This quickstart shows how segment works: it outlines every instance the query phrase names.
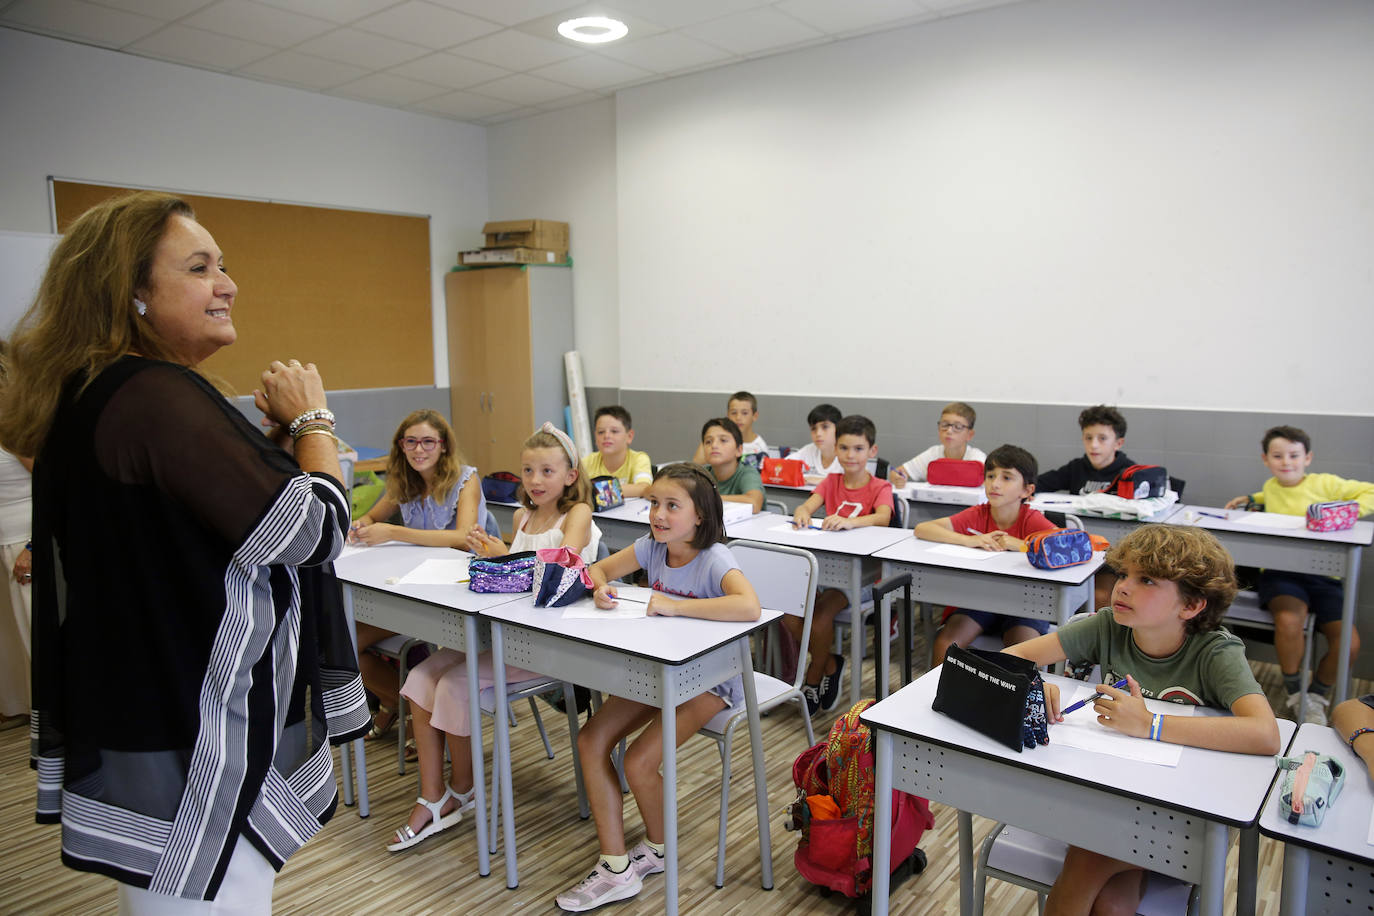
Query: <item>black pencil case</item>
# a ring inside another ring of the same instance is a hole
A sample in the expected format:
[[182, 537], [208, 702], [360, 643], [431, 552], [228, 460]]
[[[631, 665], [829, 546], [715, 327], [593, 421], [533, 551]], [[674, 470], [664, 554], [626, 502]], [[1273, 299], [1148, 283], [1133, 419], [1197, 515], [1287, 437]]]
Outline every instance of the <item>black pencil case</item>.
[[1049, 743], [1043, 680], [1037, 667], [1032, 661], [1003, 653], [950, 646], [944, 661], [933, 705], [934, 709], [1017, 751]]

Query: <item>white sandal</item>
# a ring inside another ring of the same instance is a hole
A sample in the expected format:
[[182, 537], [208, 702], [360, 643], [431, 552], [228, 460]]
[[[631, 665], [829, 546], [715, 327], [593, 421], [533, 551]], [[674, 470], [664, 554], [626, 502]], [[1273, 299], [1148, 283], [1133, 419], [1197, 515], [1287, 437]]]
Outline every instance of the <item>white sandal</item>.
[[[428, 809], [431, 814], [431, 821], [417, 832], [407, 823], [396, 831], [397, 841], [387, 846], [388, 851], [396, 852], [414, 846], [430, 836], [456, 825], [461, 821], [464, 804], [462, 796], [454, 792], [450, 786], [446, 786], [444, 795], [437, 801], [431, 802], [422, 797], [417, 797], [416, 803]], [[458, 803], [454, 810], [445, 815], [441, 814], [442, 807], [450, 798], [455, 799]]]

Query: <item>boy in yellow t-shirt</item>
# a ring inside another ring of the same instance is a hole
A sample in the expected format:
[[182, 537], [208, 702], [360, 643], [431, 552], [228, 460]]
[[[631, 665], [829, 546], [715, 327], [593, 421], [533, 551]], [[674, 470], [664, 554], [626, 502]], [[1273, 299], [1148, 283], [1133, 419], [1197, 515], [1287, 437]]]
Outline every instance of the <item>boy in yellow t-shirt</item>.
[[[1309, 610], [1316, 614], [1316, 627], [1326, 638], [1328, 650], [1318, 662], [1308, 689], [1305, 721], [1325, 725], [1330, 687], [1336, 681], [1343, 606], [1343, 583], [1328, 576], [1263, 569], [1256, 586], [1260, 603], [1274, 615], [1275, 648], [1288, 697], [1286, 704], [1295, 716], [1302, 703], [1300, 667], [1303, 655], [1305, 621]], [[1302, 430], [1289, 426], [1278, 426], [1267, 430], [1262, 439], [1262, 461], [1273, 475], [1254, 495], [1236, 497], [1226, 504], [1227, 509], [1241, 508], [1253, 503], [1274, 514], [1305, 515], [1309, 505], [1322, 502], [1357, 499], [1361, 516], [1374, 511], [1374, 483], [1347, 480], [1332, 474], [1307, 474], [1312, 458], [1310, 438]], [[1359, 632], [1353, 628], [1350, 634], [1350, 657], [1352, 665], [1360, 647]]]
[[582, 461], [584, 473], [590, 478], [601, 476], [614, 476], [620, 480], [623, 495], [628, 498], [642, 496], [652, 483], [652, 466], [648, 454], [629, 448], [634, 438], [631, 416], [624, 407], [617, 405], [598, 407], [594, 419], [594, 440], [599, 450], [584, 457]]

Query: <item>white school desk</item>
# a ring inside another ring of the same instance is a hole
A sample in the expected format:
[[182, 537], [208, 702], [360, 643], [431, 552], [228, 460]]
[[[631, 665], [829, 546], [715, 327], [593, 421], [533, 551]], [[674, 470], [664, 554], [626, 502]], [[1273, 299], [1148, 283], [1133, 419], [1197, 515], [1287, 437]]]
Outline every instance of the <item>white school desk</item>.
[[[609, 546], [611, 554], [627, 546], [648, 532], [649, 518], [649, 502], [645, 497], [627, 498], [622, 506], [594, 513], [593, 520], [601, 530], [603, 541]], [[727, 532], [732, 536], [735, 526], [748, 520], [753, 515], [743, 503], [724, 503]]]
[[[911, 536], [908, 529], [869, 526], [837, 531], [821, 531], [813, 529], [792, 530], [790, 526], [791, 518], [771, 513], [762, 513], [748, 520], [728, 527], [730, 538], [742, 538], [804, 549], [816, 556], [819, 568], [819, 585], [842, 589], [848, 594], [853, 629], [861, 626], [861, 605], [863, 560], [882, 548]], [[857, 702], [861, 697], [862, 663], [861, 641], [851, 632], [850, 661], [851, 702]], [[773, 530], [786, 525], [788, 530]]]
[[1243, 520], [1250, 512], [1188, 505], [1170, 518], [1171, 523], [1185, 523], [1209, 530], [1217, 537], [1239, 565], [1273, 568], [1277, 570], [1334, 576], [1342, 579], [1344, 584], [1341, 636], [1338, 651], [1338, 668], [1333, 705], [1348, 697], [1350, 633], [1355, 624], [1359, 575], [1362, 548], [1374, 542], [1374, 522], [1358, 521], [1351, 530], [1321, 533], [1308, 531], [1305, 527], [1289, 528], [1262, 528]]
[[[1090, 562], [1057, 570], [1041, 570], [1031, 565], [1026, 554], [1018, 551], [989, 552], [985, 559], [949, 555], [939, 551], [943, 545], [909, 536], [873, 554], [883, 562], [883, 577], [910, 572], [914, 602], [969, 608], [1020, 617], [1047, 619], [1060, 625], [1092, 599], [1095, 574], [1106, 555], [1097, 551]], [[890, 647], [886, 641], [874, 651], [877, 660], [876, 685], [879, 699], [887, 695]], [[890, 602], [884, 600], [879, 610], [881, 633], [890, 625]]]
[[1308, 749], [1336, 757], [1348, 770], [1342, 791], [1319, 827], [1292, 825], [1278, 813], [1281, 780], [1276, 780], [1261, 812], [1260, 833], [1284, 843], [1283, 879], [1280, 906], [1280, 916], [1302, 916], [1306, 914], [1332, 916], [1368, 911], [1374, 901], [1374, 847], [1368, 843], [1371, 815], [1374, 811], [1374, 785], [1363, 761], [1347, 746], [1342, 737], [1330, 727], [1302, 724], [1290, 745], [1286, 754], [1299, 757]]
[[[960, 909], [965, 916], [971, 912], [973, 887], [973, 813], [1005, 822], [1200, 885], [1202, 914], [1222, 914], [1229, 826], [1242, 830], [1239, 886], [1251, 899], [1238, 901], [1237, 913], [1252, 914], [1258, 837], [1253, 828], [1275, 772], [1273, 757], [1184, 748], [1177, 767], [1164, 767], [1076, 749], [1054, 743], [1054, 725], [1049, 726], [1050, 744], [1018, 753], [931, 709], [940, 673], [937, 668], [864, 712], [860, 719], [876, 731], [874, 862], [889, 862], [891, 838], [891, 789], [900, 789], [958, 809], [960, 861]], [[878, 867], [872, 889], [873, 916], [886, 916], [890, 876]], [[1281, 747], [1293, 733], [1294, 723], [1279, 719]], [[1048, 674], [1047, 682], [1069, 685], [1080, 683]]]
[[[780, 612], [764, 610], [757, 622], [731, 623], [682, 617], [648, 617], [638, 620], [563, 619], [564, 608], [537, 608], [528, 594], [515, 601], [487, 608], [482, 616], [490, 620], [495, 682], [497, 750], [509, 767], [510, 753], [504, 666], [508, 664], [546, 673], [606, 693], [657, 706], [662, 710], [665, 847], [665, 911], [676, 915], [678, 882], [675, 706], [740, 673], [743, 677], [753, 758], [763, 888], [772, 889], [771, 853], [763, 753], [749, 635], [781, 616]], [[511, 774], [505, 772], [499, 780], [508, 887], [518, 886]], [[590, 607], [590, 597], [580, 603]]]
[[[351, 618], [467, 653], [491, 648], [486, 625], [480, 625], [478, 614], [485, 609], [514, 600], [522, 595], [474, 593], [465, 584], [443, 585], [419, 585], [397, 584], [386, 580], [403, 576], [429, 558], [452, 559], [466, 555], [453, 549], [391, 543], [372, 547], [352, 548], [335, 562], [335, 574], [342, 583], [345, 608]], [[488, 851], [483, 744], [477, 665], [468, 665], [470, 716], [473, 724], [472, 747], [479, 875], [490, 874]], [[365, 787], [365, 760], [359, 754], [360, 787]]]

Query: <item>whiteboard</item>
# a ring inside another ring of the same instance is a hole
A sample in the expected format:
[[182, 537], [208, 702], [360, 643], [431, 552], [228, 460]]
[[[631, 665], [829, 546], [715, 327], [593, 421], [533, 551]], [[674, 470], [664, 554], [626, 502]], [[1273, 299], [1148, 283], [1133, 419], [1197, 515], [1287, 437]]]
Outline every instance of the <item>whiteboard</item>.
[[20, 318], [32, 303], [45, 270], [52, 250], [59, 236], [55, 235], [0, 230], [0, 336], [7, 338]]

